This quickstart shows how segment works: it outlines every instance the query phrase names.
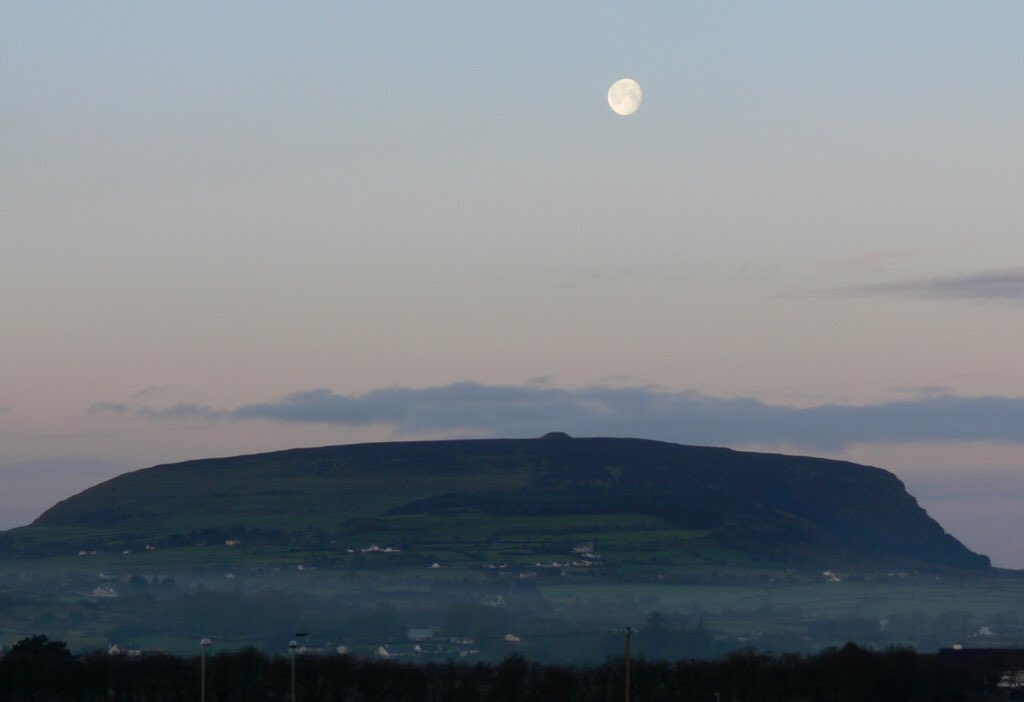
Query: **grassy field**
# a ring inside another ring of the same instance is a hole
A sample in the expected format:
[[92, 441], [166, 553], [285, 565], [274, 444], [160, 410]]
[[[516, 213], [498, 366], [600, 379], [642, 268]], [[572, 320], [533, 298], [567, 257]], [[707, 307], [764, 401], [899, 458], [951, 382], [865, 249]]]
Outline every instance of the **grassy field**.
[[981, 618], [1007, 612], [1024, 612], [1024, 579], [1018, 575], [988, 578], [886, 577], [880, 575], [866, 580], [833, 582], [823, 581], [762, 586], [748, 585], [670, 585], [654, 583], [620, 584], [592, 584], [568, 582], [545, 583], [540, 586], [545, 599], [568, 611], [596, 598], [620, 608], [677, 611], [705, 610], [712, 613], [730, 611], [792, 612], [798, 609], [806, 619], [817, 619], [856, 616], [881, 619], [895, 612], [919, 611], [932, 616], [953, 610], [967, 611]]
[[[12, 588], [0, 597], [0, 642], [8, 643], [36, 632], [70, 640], [79, 651], [113, 644], [187, 653], [197, 636], [213, 633], [221, 646], [273, 645], [301, 621], [315, 629], [319, 638], [337, 643], [365, 639], [369, 634], [356, 634], [345, 618], [362, 611], [371, 632], [380, 616], [393, 618], [393, 629], [378, 636], [402, 639], [405, 627], [444, 624], [446, 611], [460, 602], [476, 608], [481, 601], [495, 600], [507, 631], [524, 637], [542, 630], [593, 636], [629, 625], [648, 633], [652, 612], [663, 614], [672, 630], [691, 630], [701, 621], [724, 645], [754, 645], [781, 650], [841, 643], [850, 637], [875, 646], [906, 643], [922, 648], [947, 646], [962, 640], [971, 645], [1024, 645], [1024, 575], [1001, 571], [987, 576], [955, 576], [837, 573], [838, 583], [819, 573], [741, 569], [716, 570], [688, 568], [662, 574], [677, 581], [614, 582], [590, 573], [548, 573], [523, 581], [516, 572], [485, 572], [479, 569], [427, 568], [361, 571], [303, 570], [284, 568], [240, 572], [232, 579], [218, 568], [178, 575], [176, 587], [168, 590], [153, 583], [133, 592], [121, 571], [111, 573], [55, 577], [59, 569], [55, 561], [50, 572], [0, 576]], [[118, 599], [90, 596], [92, 585], [104, 582], [122, 592]], [[239, 626], [252, 617], [255, 629], [248, 637]], [[977, 638], [983, 626], [995, 631], [995, 638]], [[222, 612], [232, 627], [211, 624]], [[168, 626], [154, 625], [150, 617], [164, 618]], [[278, 622], [255, 625], [264, 615]]]

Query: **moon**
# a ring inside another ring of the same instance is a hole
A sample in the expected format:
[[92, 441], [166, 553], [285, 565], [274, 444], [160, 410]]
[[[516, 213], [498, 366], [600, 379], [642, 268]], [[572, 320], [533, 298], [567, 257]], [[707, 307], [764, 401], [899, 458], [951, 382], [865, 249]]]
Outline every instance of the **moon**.
[[613, 83], [608, 92], [608, 102], [611, 109], [618, 115], [627, 116], [637, 111], [642, 101], [642, 91], [640, 86], [634, 79], [624, 78]]

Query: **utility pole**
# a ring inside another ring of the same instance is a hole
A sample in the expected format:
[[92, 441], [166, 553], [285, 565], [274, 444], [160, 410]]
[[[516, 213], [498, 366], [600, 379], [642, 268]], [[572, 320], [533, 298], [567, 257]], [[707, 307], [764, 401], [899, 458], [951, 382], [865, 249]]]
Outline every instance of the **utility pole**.
[[625, 666], [624, 687], [624, 702], [630, 702], [630, 692], [631, 684], [630, 665], [631, 643], [631, 637], [634, 630], [632, 627], [625, 627], [625, 653], [624, 662]]
[[289, 648], [291, 655], [291, 695], [290, 702], [295, 702], [296, 698], [296, 655], [297, 643], [294, 639], [289, 642]]
[[207, 649], [211, 644], [211, 640], [208, 638], [204, 638], [200, 640], [201, 652], [201, 702], [205, 702], [205, 694], [206, 682], [205, 678], [206, 656]]
[[[291, 702], [296, 702], [296, 656], [298, 645], [297, 641], [293, 639], [289, 643], [289, 647], [291, 654]], [[294, 637], [298, 638], [305, 637], [308, 632], [304, 632], [300, 633], [296, 633]]]

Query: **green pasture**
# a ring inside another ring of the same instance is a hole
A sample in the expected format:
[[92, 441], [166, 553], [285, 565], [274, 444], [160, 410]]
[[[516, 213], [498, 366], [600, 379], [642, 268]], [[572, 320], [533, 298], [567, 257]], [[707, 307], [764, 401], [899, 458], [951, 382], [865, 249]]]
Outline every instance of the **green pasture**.
[[1024, 616], [1024, 577], [1016, 574], [962, 577], [919, 576], [905, 577], [878, 574], [868, 579], [772, 584], [770, 578], [763, 584], [736, 585], [635, 583], [625, 584], [575, 581], [571, 579], [542, 582], [539, 587], [545, 599], [565, 612], [596, 601], [605, 602], [622, 610], [632, 608], [634, 614], [656, 610], [670, 612], [758, 612], [764, 617], [791, 617], [798, 612], [801, 619], [831, 619], [845, 617], [884, 618], [896, 612], [921, 612], [933, 616], [955, 610], [965, 611], [982, 618], [1013, 611]]

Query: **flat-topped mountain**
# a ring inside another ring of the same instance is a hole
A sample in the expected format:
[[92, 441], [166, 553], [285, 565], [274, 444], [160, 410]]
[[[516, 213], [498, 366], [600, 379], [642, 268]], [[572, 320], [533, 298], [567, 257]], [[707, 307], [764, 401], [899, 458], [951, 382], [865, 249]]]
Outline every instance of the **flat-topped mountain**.
[[926, 514], [893, 473], [843, 461], [688, 446], [639, 439], [577, 438], [554, 432], [540, 439], [406, 442], [346, 445], [192, 461], [134, 471], [95, 486], [52, 506], [31, 525], [0, 534], [0, 553], [10, 557], [69, 555], [79, 552], [164, 551], [200, 545], [264, 562], [296, 554], [327, 567], [394, 565], [518, 567], [540, 565], [609, 569], [694, 566], [793, 566], [891, 568], [989, 568], [989, 558], [970, 551]]

